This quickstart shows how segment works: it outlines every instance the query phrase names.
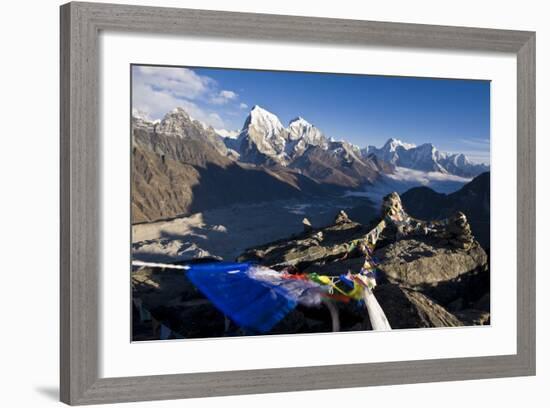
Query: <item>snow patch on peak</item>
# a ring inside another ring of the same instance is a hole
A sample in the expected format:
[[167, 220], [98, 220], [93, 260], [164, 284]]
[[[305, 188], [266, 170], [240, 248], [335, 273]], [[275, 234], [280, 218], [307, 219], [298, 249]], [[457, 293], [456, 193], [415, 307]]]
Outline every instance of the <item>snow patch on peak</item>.
[[208, 131], [210, 127], [203, 122], [192, 118], [184, 108], [180, 107], [176, 107], [165, 115], [155, 128], [157, 132], [167, 135], [183, 137], [188, 133], [187, 131], [190, 126], [194, 126], [202, 131]]
[[289, 126], [288, 129], [291, 134], [294, 138], [301, 138], [310, 134], [311, 133], [321, 134], [320, 130], [310, 123], [304, 119], [300, 117], [298, 117], [289, 122]]
[[471, 165], [473, 164], [464, 154], [460, 153], [448, 153], [444, 156], [449, 162], [456, 166], [460, 166]]
[[147, 113], [133, 108], [132, 113], [132, 126], [138, 128], [143, 128], [153, 130], [155, 125], [161, 122], [157, 120], [152, 121]]
[[269, 158], [282, 164], [286, 164], [288, 160], [285, 153], [285, 149], [288, 133], [277, 116], [258, 105], [254, 105], [246, 119], [242, 129], [235, 143], [236, 150], [240, 153], [241, 161], [259, 164]]
[[181, 107], [176, 107], [170, 111], [165, 117], [171, 114], [176, 115], [181, 115], [189, 117], [189, 115], [185, 109]]
[[389, 150], [394, 151], [398, 148], [396, 147], [401, 147], [407, 150], [415, 148], [416, 146], [415, 144], [407, 143], [395, 138], [390, 138], [385, 144], [383, 148], [382, 149], [387, 148], [391, 149]]
[[279, 132], [285, 129], [278, 117], [274, 114], [261, 107], [258, 105], [254, 105], [249, 114], [247, 118], [243, 127], [243, 130], [245, 130], [252, 126], [256, 127], [258, 130], [266, 132], [268, 137], [270, 137]]
[[302, 117], [297, 117], [289, 122], [288, 130], [289, 136], [289, 143], [287, 147], [287, 153], [294, 157], [300, 155], [310, 146], [318, 146], [326, 150], [328, 146], [328, 141], [322, 132], [316, 127]]
[[180, 122], [185, 123], [190, 121], [204, 130], [208, 130], [211, 126], [200, 120], [195, 118], [188, 113], [183, 107], [176, 107], [166, 114], [160, 123], [171, 123], [169, 122], [178, 123]]
[[299, 116], [289, 121], [289, 127], [292, 126], [313, 126], [313, 125], [302, 117], [300, 116]]
[[201, 129], [208, 130], [210, 127], [211, 129], [211, 126], [206, 124], [206, 123], [200, 120], [194, 118], [190, 116], [190, 119], [199, 126], [203, 128]]
[[185, 109], [181, 108], [182, 107], [177, 107], [165, 114], [161, 121], [161, 124], [166, 124], [171, 123], [192, 121], [192, 119]]

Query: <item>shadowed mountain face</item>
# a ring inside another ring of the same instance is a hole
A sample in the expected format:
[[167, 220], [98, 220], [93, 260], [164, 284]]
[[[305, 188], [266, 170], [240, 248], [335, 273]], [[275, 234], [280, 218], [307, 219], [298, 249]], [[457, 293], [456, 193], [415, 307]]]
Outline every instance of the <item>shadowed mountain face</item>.
[[451, 194], [444, 194], [438, 193], [427, 187], [416, 187], [409, 190], [401, 195], [402, 202], [409, 214], [417, 218], [424, 219], [442, 219], [447, 217], [457, 211], [461, 211], [467, 216], [475, 236], [482, 246], [486, 248], [490, 248], [490, 173], [486, 172], [476, 177], [459, 190]]
[[369, 158], [365, 159], [359, 159], [360, 153], [354, 150], [352, 146], [345, 142], [331, 142], [329, 151], [317, 146], [311, 146], [305, 150], [303, 154], [294, 161], [291, 166], [302, 171], [302, 173], [310, 177], [323, 183], [328, 184], [354, 188], [374, 182], [385, 168], [376, 161]]
[[255, 168], [246, 168], [234, 162], [222, 165], [213, 161], [206, 163], [202, 166], [185, 164], [169, 158], [163, 158], [141, 147], [134, 148], [133, 166], [134, 170], [132, 175], [133, 187], [132, 195], [133, 223], [170, 218], [182, 214], [187, 214], [230, 205], [299, 197], [305, 194], [330, 194], [331, 192], [307, 178], [298, 174], [280, 174], [277, 178], [267, 170]]
[[132, 209], [133, 223], [145, 222], [173, 217], [234, 204], [240, 204], [317, 195], [329, 196], [342, 193], [343, 189], [337, 185], [323, 184], [299, 171], [273, 163], [269, 166], [259, 166], [237, 162], [232, 158], [231, 153], [214, 133], [189, 117], [183, 110], [177, 110], [166, 116], [162, 122], [153, 124], [134, 118], [133, 125], [132, 189]]
[[133, 117], [132, 204], [133, 223], [153, 221], [231, 205], [316, 196], [328, 197], [343, 194], [345, 189], [358, 187], [375, 180], [384, 168], [378, 159], [361, 159], [359, 150], [346, 142], [328, 142], [317, 129], [300, 118], [291, 123], [291, 131], [287, 131], [274, 116], [258, 108], [254, 108], [239, 139], [232, 141], [240, 146], [239, 153], [227, 146], [212, 128], [192, 119], [183, 109], [179, 108], [167, 114], [162, 121], [155, 123]]

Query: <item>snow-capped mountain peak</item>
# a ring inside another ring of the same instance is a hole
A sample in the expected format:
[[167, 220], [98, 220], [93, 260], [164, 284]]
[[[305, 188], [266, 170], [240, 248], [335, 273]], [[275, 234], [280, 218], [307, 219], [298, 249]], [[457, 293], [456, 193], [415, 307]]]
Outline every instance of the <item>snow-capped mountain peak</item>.
[[326, 150], [329, 142], [320, 130], [302, 117], [297, 117], [289, 122], [288, 127], [284, 127], [278, 117], [260, 106], [255, 105], [251, 110], [245, 122], [235, 147], [241, 154], [241, 160], [257, 163], [268, 161], [274, 161], [280, 164], [284, 165], [303, 154], [306, 149], [311, 146], [316, 146]]
[[268, 137], [272, 136], [281, 131], [285, 129], [278, 117], [274, 114], [259, 106], [260, 105], [255, 105], [251, 110], [246, 120], [242, 130], [245, 130], [252, 126], [256, 127], [257, 129], [265, 132]]
[[408, 150], [416, 147], [416, 144], [406, 143], [398, 139], [392, 138], [390, 138], [385, 144], [383, 148], [385, 148], [389, 150], [390, 151], [395, 151], [400, 147], [405, 148], [403, 149]]
[[308, 121], [301, 117], [296, 117], [289, 122], [288, 128], [292, 135], [292, 136], [296, 136], [296, 139], [300, 137], [304, 134], [308, 132], [315, 127], [310, 123]]
[[294, 126], [292, 125], [299, 126], [314, 126], [302, 117], [300, 116], [299, 116], [289, 121], [289, 127]]
[[302, 145], [300, 149], [305, 148], [309, 145], [322, 146], [320, 147], [326, 148], [327, 144], [327, 140], [323, 133], [316, 127], [302, 117], [297, 117], [289, 122], [288, 130], [289, 134], [289, 140]]
[[178, 107], [167, 113], [159, 123], [156, 128], [157, 132], [169, 135], [177, 136], [182, 137], [186, 132], [186, 130], [193, 121], [193, 120], [185, 110], [184, 108]]
[[[193, 119], [183, 108], [177, 108], [167, 113], [160, 123], [154, 124], [141, 119], [136, 111], [134, 118], [135, 125], [154, 129], [157, 133], [182, 137], [191, 137], [199, 131], [208, 137], [211, 143], [224, 153], [230, 152], [233, 157], [243, 162], [264, 165], [278, 164], [284, 166], [294, 165], [300, 157], [309, 151], [307, 157], [314, 157], [312, 152], [317, 148], [317, 155], [322, 155], [324, 151], [339, 158], [349, 165], [353, 163], [368, 163], [374, 157], [389, 166], [427, 172], [434, 172], [465, 177], [473, 177], [490, 169], [488, 165], [472, 163], [464, 154], [440, 152], [431, 142], [417, 145], [394, 138], [389, 138], [380, 149], [372, 145], [362, 149], [347, 142], [327, 138], [322, 131], [305, 119], [299, 116], [291, 120], [286, 128], [276, 115], [256, 104], [250, 111], [240, 132], [213, 128]], [[225, 148], [219, 148], [218, 144]]]
[[399, 167], [430, 172], [448, 173], [463, 177], [472, 177], [489, 170], [489, 166], [475, 164], [468, 160], [464, 154], [452, 154], [441, 152], [431, 143], [425, 143], [417, 146], [413, 144], [403, 142], [397, 139], [391, 138], [380, 148], [370, 146], [362, 151], [363, 156], [373, 154], [378, 158]]
[[250, 111], [246, 119], [242, 129], [234, 145], [236, 149], [239, 153], [242, 161], [254, 163], [258, 164], [270, 158], [285, 165], [288, 159], [285, 153], [285, 148], [288, 137], [288, 133], [277, 116], [256, 104]]
[[463, 154], [461, 153], [455, 153], [453, 154], [447, 154], [446, 158], [456, 166], [462, 166], [474, 164]]

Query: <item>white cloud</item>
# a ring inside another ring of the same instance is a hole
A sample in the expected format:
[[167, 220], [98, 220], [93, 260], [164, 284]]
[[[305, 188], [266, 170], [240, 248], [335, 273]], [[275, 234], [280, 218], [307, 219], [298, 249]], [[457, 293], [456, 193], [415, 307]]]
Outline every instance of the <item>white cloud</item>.
[[211, 99], [211, 102], [218, 105], [226, 104], [227, 103], [238, 98], [238, 94], [232, 91], [228, 90], [221, 90], [218, 94], [214, 95]]
[[[224, 128], [224, 122], [219, 111], [221, 105], [226, 105], [230, 103], [243, 109], [249, 107], [244, 103], [238, 103], [239, 96], [236, 92], [226, 89], [220, 89], [218, 83], [208, 76], [200, 75], [192, 69], [173, 67], [134, 66], [132, 78], [132, 108], [140, 112], [140, 116], [147, 117], [152, 120], [162, 119], [166, 113], [177, 107], [182, 107], [195, 119], [217, 128]], [[230, 109], [224, 114], [230, 114]]]
[[373, 185], [369, 185], [364, 191], [355, 191], [346, 193], [347, 196], [358, 196], [369, 197], [377, 203], [380, 203], [383, 197], [388, 194], [395, 191], [401, 194], [413, 187], [417, 187], [420, 185], [429, 187], [438, 192], [448, 194], [458, 190], [465, 184], [471, 180], [471, 178], [465, 178], [454, 175], [435, 172], [427, 172], [399, 167], [396, 167], [394, 174], [383, 175]]
[[147, 84], [141, 83], [133, 83], [132, 107], [151, 120], [162, 119], [166, 113], [177, 107], [181, 107], [185, 109], [190, 116], [205, 123], [214, 127], [224, 127], [224, 123], [221, 117], [216, 113], [206, 111], [200, 107], [194, 102], [176, 97], [162, 90], [157, 90]]
[[174, 67], [162, 67], [134, 66], [133, 77], [134, 81], [151, 87], [157, 90], [162, 90], [176, 97], [190, 99], [194, 99], [204, 95], [210, 91], [211, 87], [215, 86], [215, 81], [209, 77], [197, 75], [194, 71], [186, 68]]
[[232, 100], [232, 99], [236, 99], [238, 96], [235, 92], [227, 90], [223, 90], [220, 92], [220, 96], [224, 97], [224, 98]]
[[459, 140], [464, 144], [465, 144], [476, 147], [488, 148], [488, 147], [490, 143], [489, 139], [475, 138], [463, 138]]
[[405, 181], [411, 181], [416, 182], [423, 185], [429, 185], [433, 181], [448, 181], [464, 183], [471, 181], [471, 178], [467, 178], [454, 175], [437, 172], [428, 172], [406, 168], [400, 167], [396, 167], [394, 174], [389, 174], [388, 177], [394, 180]]
[[238, 94], [230, 90], [218, 90], [218, 84], [214, 79], [201, 75], [190, 69], [177, 67], [167, 67], [133, 66], [133, 72], [132, 107], [152, 120], [161, 119], [168, 112], [177, 107], [182, 107], [194, 118], [214, 127], [223, 127], [224, 123], [219, 113], [210, 111], [207, 105], [212, 104], [219, 105], [238, 100]]

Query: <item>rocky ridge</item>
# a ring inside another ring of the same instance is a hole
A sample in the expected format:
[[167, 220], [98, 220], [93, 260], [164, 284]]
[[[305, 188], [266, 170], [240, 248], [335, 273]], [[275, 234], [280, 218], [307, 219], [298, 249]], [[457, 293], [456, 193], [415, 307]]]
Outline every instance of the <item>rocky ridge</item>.
[[[489, 324], [490, 310], [488, 256], [472, 235], [466, 217], [459, 213], [444, 222], [435, 224], [419, 222], [418, 226], [431, 225], [435, 232], [428, 234], [417, 228], [405, 235], [397, 229], [389, 228], [383, 232], [373, 254], [378, 261], [377, 283], [374, 292], [393, 329], [440, 327], [452, 327], [477, 324]], [[250, 261], [276, 269], [336, 276], [349, 271], [357, 273], [363, 262], [362, 253], [353, 247], [352, 242], [364, 237], [374, 225], [363, 225], [352, 220], [342, 211], [337, 216], [333, 224], [323, 227], [316, 227], [304, 219], [304, 231], [291, 237], [246, 250], [237, 260]], [[186, 279], [184, 274], [152, 268], [143, 268], [132, 273], [132, 284], [134, 297], [142, 299], [156, 319], [163, 321], [183, 337], [215, 337], [247, 334], [231, 324], [227, 325], [222, 315]], [[331, 331], [331, 322], [327, 309], [298, 307], [273, 328], [270, 333], [306, 333]], [[337, 304], [341, 325], [340, 330], [370, 330], [371, 326], [365, 310], [354, 302], [346, 303]]]

